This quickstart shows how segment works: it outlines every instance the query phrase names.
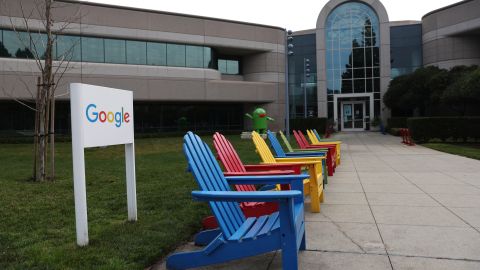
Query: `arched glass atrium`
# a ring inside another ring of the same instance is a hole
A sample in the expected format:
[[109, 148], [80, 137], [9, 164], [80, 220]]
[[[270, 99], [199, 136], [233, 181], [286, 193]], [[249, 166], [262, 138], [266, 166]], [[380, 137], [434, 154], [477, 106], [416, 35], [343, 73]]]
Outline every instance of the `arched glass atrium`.
[[359, 2], [347, 2], [336, 7], [327, 17], [325, 31], [326, 63], [326, 73], [328, 108], [328, 113], [329, 117], [333, 116], [334, 107], [333, 100], [333, 94], [351, 94], [374, 93], [375, 105], [375, 111], [379, 113], [380, 87], [380, 41], [379, 20], [377, 15], [374, 10], [367, 5]]

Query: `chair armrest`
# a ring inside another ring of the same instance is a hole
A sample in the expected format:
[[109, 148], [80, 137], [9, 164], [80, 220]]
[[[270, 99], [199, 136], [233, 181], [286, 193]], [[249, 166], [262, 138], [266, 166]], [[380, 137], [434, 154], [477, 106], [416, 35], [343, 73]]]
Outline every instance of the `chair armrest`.
[[284, 175], [295, 174], [295, 171], [291, 170], [273, 170], [271, 171], [264, 171], [240, 172], [224, 172], [224, 176], [256, 176], [275, 175]]
[[291, 184], [296, 181], [302, 181], [307, 178], [309, 178], [308, 174], [297, 174], [293, 175], [286, 175], [264, 176], [231, 176], [225, 177], [229, 184]]
[[323, 159], [326, 159], [326, 156], [319, 156], [317, 157], [275, 157], [276, 162], [296, 163], [299, 164], [307, 165], [312, 164], [321, 163]]
[[327, 152], [308, 152], [302, 153], [296, 152], [298, 153], [286, 153], [286, 156], [289, 157], [322, 157], [327, 155]]
[[278, 170], [292, 170], [297, 174], [301, 173], [301, 166], [297, 164], [260, 164], [258, 165], [244, 165], [245, 169], [249, 172], [259, 171]]
[[323, 147], [320, 145], [314, 146], [316, 145], [309, 145], [303, 150], [308, 150], [306, 151], [313, 150], [321, 150], [330, 149], [327, 147], [337, 147], [334, 145], [326, 145]]
[[341, 143], [324, 142], [315, 142], [317, 143], [313, 143], [310, 145], [317, 146], [335, 146], [335, 147], [339, 144]]
[[323, 139], [319, 140], [320, 143], [324, 142], [329, 143], [341, 143], [343, 142], [338, 140], [332, 139]]
[[320, 148], [310, 149], [306, 148], [308, 149], [293, 149], [294, 152], [290, 152], [290, 153], [303, 152], [308, 152], [306, 153], [310, 152], [323, 151], [327, 152], [328, 150], [328, 148]]
[[256, 191], [252, 192], [234, 191], [192, 191], [192, 196], [195, 200], [202, 201], [218, 201], [251, 202], [269, 202], [285, 200], [297, 198], [303, 198], [302, 192], [295, 190], [291, 190], [287, 191]]

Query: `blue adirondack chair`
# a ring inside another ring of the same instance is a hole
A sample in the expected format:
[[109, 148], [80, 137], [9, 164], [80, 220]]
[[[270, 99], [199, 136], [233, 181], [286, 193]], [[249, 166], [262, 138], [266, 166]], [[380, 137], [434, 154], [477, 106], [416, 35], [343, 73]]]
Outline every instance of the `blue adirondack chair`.
[[[291, 158], [292, 157], [324, 157], [327, 155], [327, 151], [303, 152], [285, 152], [282, 147], [280, 143], [274, 134], [269, 130], [268, 129], [267, 134], [268, 138], [273, 149], [276, 155], [276, 157], [280, 158], [287, 157]], [[328, 183], [328, 177], [327, 170], [327, 166], [326, 161], [324, 158], [322, 161], [323, 179], [323, 183], [326, 184]]]
[[[224, 262], [282, 249], [282, 259], [283, 269], [298, 269], [298, 250], [305, 250], [305, 234], [303, 192], [303, 179], [308, 178], [306, 174], [294, 175], [268, 176], [241, 176], [225, 177], [209, 147], [195, 134], [188, 132], [184, 138], [183, 149], [187, 159], [189, 170], [193, 175], [201, 190], [192, 192], [193, 199], [201, 201], [208, 201], [211, 209], [218, 222], [220, 232], [203, 250], [177, 253], [167, 257], [167, 269], [185, 269]], [[263, 201], [274, 201], [279, 203], [279, 211], [272, 214], [255, 218], [245, 218], [237, 202], [248, 202], [250, 201], [256, 202]], [[255, 192], [231, 191], [229, 184], [291, 184], [292, 190], [287, 191], [259, 191]]]

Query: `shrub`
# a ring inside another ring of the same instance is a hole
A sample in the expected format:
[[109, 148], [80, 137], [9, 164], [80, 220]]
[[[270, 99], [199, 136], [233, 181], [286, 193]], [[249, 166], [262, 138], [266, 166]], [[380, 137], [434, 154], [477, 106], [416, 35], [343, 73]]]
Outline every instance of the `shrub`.
[[293, 119], [290, 119], [290, 129], [295, 130], [299, 130], [304, 131], [307, 129], [315, 129], [321, 134], [325, 133], [327, 125], [327, 118], [297, 118]]
[[409, 118], [407, 121], [407, 125], [410, 130], [413, 139], [418, 142], [427, 142], [433, 139], [439, 139], [443, 141], [452, 140], [456, 141], [460, 139], [466, 142], [468, 139], [479, 140], [480, 138], [480, 117], [424, 117], [422, 118]]
[[392, 117], [387, 120], [387, 129], [398, 128], [406, 128], [407, 126], [407, 121], [408, 117]]
[[390, 128], [389, 130], [388, 128], [388, 133], [394, 136], [400, 136], [400, 129], [402, 128]]

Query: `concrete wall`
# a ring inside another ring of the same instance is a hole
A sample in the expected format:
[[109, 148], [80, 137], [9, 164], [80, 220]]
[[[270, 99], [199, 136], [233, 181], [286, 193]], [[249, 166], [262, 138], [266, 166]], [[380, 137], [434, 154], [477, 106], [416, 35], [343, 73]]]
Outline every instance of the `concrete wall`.
[[425, 15], [422, 19], [422, 28], [423, 34], [422, 38], [423, 46], [423, 62], [425, 66], [434, 65], [444, 68], [450, 68], [457, 65], [471, 65], [473, 64], [480, 65], [480, 0], [465, 1], [433, 11]]
[[[57, 94], [67, 93], [69, 82], [80, 82], [133, 90], [135, 100], [168, 101], [237, 102], [253, 104], [264, 104], [270, 116], [278, 119], [272, 127], [276, 129], [283, 127], [284, 109], [284, 30], [276, 27], [229, 21], [203, 17], [146, 10], [110, 6], [85, 2], [63, 1], [56, 1], [57, 6], [54, 10], [55, 21], [59, 22], [54, 27], [58, 29], [66, 21], [71, 22], [65, 33], [106, 37], [180, 43], [209, 46], [222, 54], [241, 57], [243, 74], [239, 76], [222, 75], [216, 70], [210, 69], [91, 63], [71, 63], [57, 90]], [[25, 99], [31, 98], [35, 91], [35, 78], [39, 75], [34, 60], [7, 58], [0, 58], [0, 83], [6, 91], [0, 91], [0, 99], [20, 98]], [[4, 0], [0, 6], [0, 28], [12, 28], [12, 23], [19, 29], [25, 29], [20, 5], [27, 14], [36, 10], [35, 5], [39, 1], [27, 0]], [[34, 11], [29, 21], [30, 30], [43, 29], [41, 18]], [[68, 95], [59, 97], [67, 99]]]

